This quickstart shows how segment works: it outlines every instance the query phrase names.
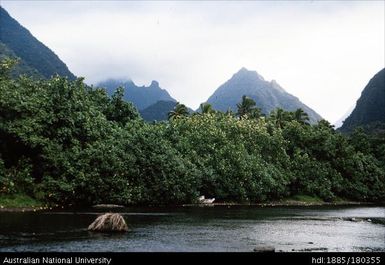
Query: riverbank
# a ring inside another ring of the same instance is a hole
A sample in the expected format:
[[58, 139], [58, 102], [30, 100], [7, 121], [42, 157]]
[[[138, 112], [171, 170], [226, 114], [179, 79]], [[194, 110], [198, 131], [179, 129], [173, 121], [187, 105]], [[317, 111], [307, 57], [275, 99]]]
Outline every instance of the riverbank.
[[385, 202], [367, 202], [349, 201], [341, 200], [332, 202], [318, 201], [313, 201], [301, 200], [290, 198], [289, 199], [285, 199], [277, 201], [268, 202], [254, 203], [244, 203], [224, 202], [220, 202], [209, 204], [183, 204], [182, 207], [202, 207], [225, 206], [229, 207], [234, 206], [242, 206], [265, 207], [301, 207], [324, 206], [358, 206], [385, 205]]
[[[194, 203], [190, 204], [174, 205], [171, 207], [212, 207], [216, 206], [221, 207], [241, 206], [264, 207], [300, 207], [323, 206], [358, 206], [385, 205], [385, 202], [361, 202], [338, 199], [332, 202], [325, 202], [318, 198], [304, 195], [298, 195], [280, 200], [268, 202], [251, 202], [247, 203], [243, 202], [242, 203], [232, 202], [216, 202], [208, 204]], [[56, 209], [60, 206], [51, 206], [23, 194], [0, 196], [0, 212], [23, 212], [34, 211], [32, 212]], [[101, 204], [92, 207], [97, 208], [108, 209], [115, 208], [124, 208], [124, 205], [119, 205]], [[62, 209], [66, 207], [61, 206]], [[158, 206], [162, 208], [163, 206]], [[165, 207], [171, 206], [169, 205]]]
[[23, 194], [13, 194], [11, 195], [1, 195], [0, 198], [0, 211], [5, 212], [3, 211], [12, 212], [20, 212], [31, 211], [46, 210], [50, 208], [42, 202], [39, 201], [27, 195]]
[[321, 199], [317, 197], [304, 195], [296, 195], [290, 197], [279, 200], [268, 202], [251, 202], [247, 203], [227, 202], [216, 202], [209, 204], [184, 204], [181, 206], [185, 207], [208, 206], [229, 206], [227, 207], [236, 206], [244, 206], [267, 207], [283, 207], [288, 206], [299, 207], [322, 206], [355, 206], [364, 205], [368, 206], [373, 205], [385, 205], [385, 202], [369, 202], [351, 201], [340, 198], [336, 198], [335, 200], [330, 202], [326, 202]]
[[307, 202], [291, 200], [284, 201], [277, 201], [265, 203], [232, 203], [225, 202], [221, 203], [203, 204], [183, 204], [182, 207], [199, 207], [222, 206], [229, 206], [227, 207], [236, 206], [244, 206], [267, 207], [283, 207], [287, 206], [300, 207], [325, 206], [359, 206], [384, 205], [384, 203], [362, 202], [347, 201], [335, 202]]

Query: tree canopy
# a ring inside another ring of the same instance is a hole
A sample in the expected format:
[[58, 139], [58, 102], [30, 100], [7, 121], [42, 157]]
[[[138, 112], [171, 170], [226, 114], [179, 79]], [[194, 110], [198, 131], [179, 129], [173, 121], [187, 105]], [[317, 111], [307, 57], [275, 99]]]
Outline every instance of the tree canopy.
[[24, 193], [43, 201], [64, 205], [88, 205], [98, 203], [116, 203], [128, 205], [150, 205], [192, 203], [200, 195], [212, 196], [221, 201], [248, 202], [261, 202], [301, 194], [319, 197], [324, 200], [331, 201], [339, 198], [360, 201], [383, 201], [385, 197], [385, 141], [383, 135], [373, 136], [359, 130], [351, 135], [344, 135], [338, 132], [325, 120], [313, 125], [308, 124], [304, 111], [288, 112], [278, 108], [266, 117], [251, 114], [256, 105], [245, 97], [240, 101], [238, 113], [213, 111], [208, 105], [201, 106], [203, 115], [189, 115], [188, 109], [182, 104], [177, 104], [171, 113], [168, 121], [149, 123], [144, 122], [133, 105], [123, 100], [121, 88], [110, 98], [103, 89], [88, 87], [81, 78], [73, 81], [57, 76], [47, 80], [38, 80], [27, 77], [11, 78], [6, 74], [11, 67], [12, 61], [2, 61], [0, 67], [0, 194]]

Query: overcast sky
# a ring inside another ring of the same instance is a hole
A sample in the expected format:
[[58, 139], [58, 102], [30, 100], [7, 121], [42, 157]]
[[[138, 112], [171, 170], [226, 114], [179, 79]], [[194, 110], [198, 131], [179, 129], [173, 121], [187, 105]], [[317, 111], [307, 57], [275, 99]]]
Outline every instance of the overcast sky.
[[364, 87], [372, 76], [384, 67], [385, 62], [384, 47], [385, 1], [165, 1], [11, 1], [2, 0], [1, 5], [36, 37], [56, 53], [75, 75], [85, 77], [87, 83], [92, 84], [108, 78], [130, 78], [138, 85], [149, 85], [154, 79], [176, 99], [194, 109], [242, 67], [255, 70], [267, 80], [275, 79], [280, 85], [332, 123], [339, 119], [355, 103]]

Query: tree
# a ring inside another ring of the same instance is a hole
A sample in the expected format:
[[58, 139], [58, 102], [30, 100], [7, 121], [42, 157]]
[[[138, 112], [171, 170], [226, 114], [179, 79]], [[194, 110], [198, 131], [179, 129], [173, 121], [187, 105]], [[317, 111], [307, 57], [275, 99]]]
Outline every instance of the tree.
[[169, 112], [168, 115], [169, 120], [171, 120], [179, 118], [188, 116], [189, 114], [188, 108], [183, 104], [181, 104], [178, 102], [172, 111]]
[[19, 60], [17, 59], [9, 58], [7, 57], [0, 61], [0, 79], [8, 78], [9, 77], [12, 70], [18, 64]]
[[200, 103], [200, 108], [201, 114], [206, 114], [215, 113], [215, 110], [213, 109], [211, 104], [207, 103], [202, 103], [201, 105]]
[[294, 112], [293, 113], [294, 119], [301, 124], [309, 124], [309, 117], [308, 115], [303, 109], [299, 108]]
[[369, 135], [365, 133], [364, 129], [361, 127], [356, 127], [349, 137], [349, 142], [353, 145], [356, 150], [361, 152], [364, 153], [370, 153], [371, 151], [370, 140]]
[[250, 113], [249, 116], [250, 118], [254, 119], [258, 119], [263, 115], [260, 108], [253, 108]]
[[242, 96], [242, 100], [241, 102], [237, 104], [238, 111], [237, 114], [241, 119], [246, 115], [250, 115], [255, 108], [256, 103], [255, 102], [252, 98], [248, 97], [245, 95]]
[[226, 116], [235, 117], [235, 115], [236, 115], [230, 107], [229, 107], [225, 113], [224, 113]]
[[105, 114], [107, 119], [110, 120], [115, 121], [122, 126], [124, 126], [128, 121], [136, 119], [139, 119], [140, 116], [138, 112], [132, 103], [124, 101], [123, 99], [124, 95], [124, 88], [120, 87], [119, 87], [112, 96]]
[[276, 109], [270, 113], [270, 118], [274, 123], [276, 126], [277, 127], [282, 129], [284, 126], [285, 122], [289, 121], [291, 119], [290, 116], [291, 116], [290, 113], [285, 111], [281, 108], [278, 108]]
[[[361, 129], [348, 136], [336, 132], [331, 124], [324, 120], [315, 125], [308, 125], [298, 122], [307, 120], [302, 111], [292, 112], [276, 109], [268, 119], [260, 119], [256, 123], [252, 118], [260, 116], [254, 101], [244, 96], [238, 106], [241, 119], [230, 113], [217, 112], [213, 115], [193, 115], [188, 118], [180, 118], [189, 115], [187, 107], [178, 103], [169, 116], [172, 122], [148, 124], [137, 118], [131, 103], [123, 102], [123, 90], [119, 89], [111, 98], [102, 90], [89, 88], [81, 78], [73, 81], [57, 76], [47, 80], [38, 80], [24, 76], [14, 79], [5, 75], [0, 78], [0, 194], [23, 193], [50, 203], [84, 205], [103, 203], [126, 204], [172, 204], [191, 203], [200, 195], [211, 196], [223, 201], [255, 202], [273, 200], [300, 194], [319, 197], [324, 200], [332, 200], [338, 196], [345, 199], [382, 202], [385, 198], [385, 139], [383, 131], [367, 136]], [[202, 113], [210, 113], [212, 108], [207, 104], [201, 106]]]
[[319, 121], [317, 125], [317, 126], [327, 128], [329, 130], [334, 132], [334, 125], [330, 124], [331, 123], [326, 120], [323, 119]]

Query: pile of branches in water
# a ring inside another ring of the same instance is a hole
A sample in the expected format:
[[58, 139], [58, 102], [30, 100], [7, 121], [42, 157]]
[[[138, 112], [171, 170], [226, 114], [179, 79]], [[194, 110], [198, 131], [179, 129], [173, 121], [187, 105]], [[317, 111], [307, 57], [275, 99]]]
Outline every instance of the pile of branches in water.
[[126, 223], [124, 219], [120, 214], [116, 213], [107, 213], [97, 217], [97, 218], [93, 223], [89, 225], [88, 230], [92, 231], [101, 232], [127, 232], [128, 228]]

